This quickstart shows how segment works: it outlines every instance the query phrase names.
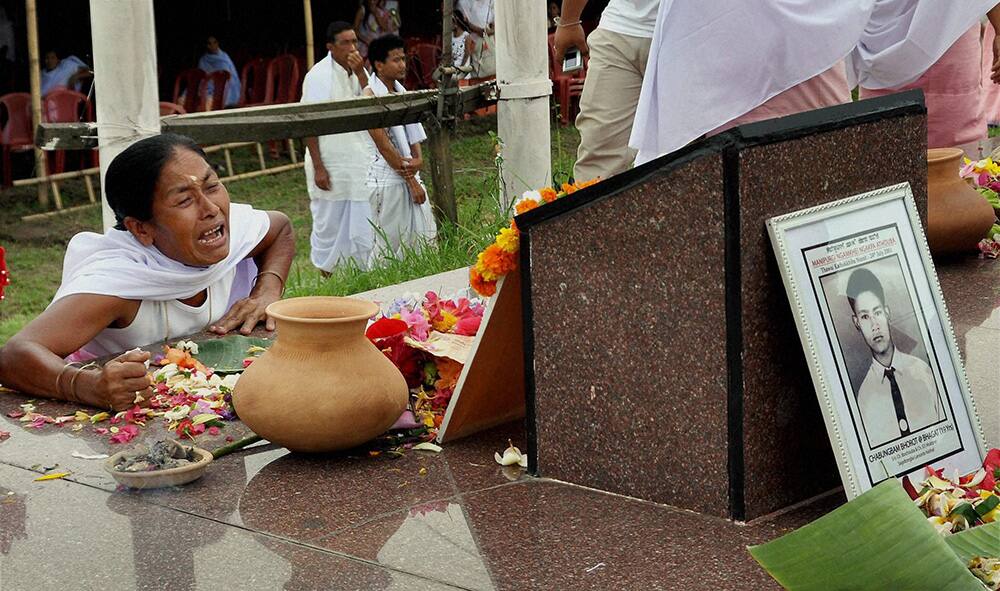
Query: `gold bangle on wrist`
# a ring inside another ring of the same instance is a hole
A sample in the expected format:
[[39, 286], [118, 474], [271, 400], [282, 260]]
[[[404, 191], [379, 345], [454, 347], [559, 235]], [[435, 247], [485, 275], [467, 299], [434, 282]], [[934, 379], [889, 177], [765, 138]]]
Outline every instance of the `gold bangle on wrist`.
[[68, 368], [73, 367], [75, 362], [70, 362], [65, 364], [63, 368], [59, 372], [55, 381], [56, 389], [56, 394], [62, 398], [63, 394], [61, 386], [61, 381], [62, 377]]
[[71, 377], [70, 385], [69, 400], [75, 402], [79, 403], [81, 402], [75, 388], [75, 383], [78, 376], [85, 371], [97, 367], [92, 361], [80, 367], [76, 373]]
[[78, 377], [84, 371], [81, 367], [77, 372], [73, 374], [70, 383], [70, 388], [68, 400], [79, 403], [80, 401], [75, 389], [75, 382]]
[[285, 288], [285, 280], [279, 273], [272, 271], [267, 270], [259, 272], [255, 277], [254, 284], [255, 286], [261, 275], [269, 274], [274, 276], [279, 279], [280, 284], [281, 288], [281, 293], [283, 293]]

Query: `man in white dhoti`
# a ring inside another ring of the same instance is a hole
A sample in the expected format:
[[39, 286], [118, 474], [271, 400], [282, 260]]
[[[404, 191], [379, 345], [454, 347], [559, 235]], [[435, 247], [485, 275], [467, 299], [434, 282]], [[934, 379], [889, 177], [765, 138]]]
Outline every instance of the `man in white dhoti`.
[[[994, 0], [847, 0], [801, 0], [778, 2], [771, 0], [662, 0], [630, 142], [638, 150], [637, 165], [671, 152], [709, 132], [764, 105], [772, 98], [781, 98], [787, 107], [766, 116], [784, 115], [822, 105], [805, 95], [816, 92], [816, 79], [845, 61], [848, 89], [860, 85], [872, 89], [895, 87], [917, 80], [964, 33], [998, 3]], [[802, 90], [803, 96], [791, 96]]]
[[[419, 247], [436, 236], [436, 226], [426, 192], [419, 175], [422, 159], [420, 144], [427, 137], [421, 125], [417, 123], [369, 130], [376, 149], [368, 173], [367, 181], [372, 220], [375, 226], [375, 246], [373, 252], [373, 260], [401, 255], [404, 246]], [[402, 82], [406, 75], [406, 60], [403, 40], [395, 35], [385, 35], [370, 42], [368, 56], [375, 71], [364, 94], [371, 96], [384, 96], [391, 93], [405, 92]]]
[[[310, 258], [312, 262], [326, 276], [336, 265], [349, 259], [366, 269], [374, 241], [373, 231], [369, 222], [370, 211], [365, 181], [373, 153], [371, 141], [366, 131], [354, 132], [306, 138], [307, 155], [304, 167], [313, 221]], [[327, 30], [328, 55], [312, 67], [305, 77], [301, 102], [358, 98], [368, 83], [368, 77], [357, 49], [357, 35], [348, 23], [339, 21], [330, 24]]]

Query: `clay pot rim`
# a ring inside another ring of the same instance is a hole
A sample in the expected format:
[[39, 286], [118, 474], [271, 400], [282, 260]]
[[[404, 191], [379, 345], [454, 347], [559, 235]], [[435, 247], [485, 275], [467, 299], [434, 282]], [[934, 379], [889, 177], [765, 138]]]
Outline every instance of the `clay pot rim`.
[[927, 150], [927, 161], [929, 164], [938, 163], [960, 158], [964, 155], [964, 151], [959, 148], [932, 148]]
[[[267, 306], [266, 311], [267, 315], [278, 320], [297, 323], [312, 324], [330, 324], [349, 323], [369, 319], [379, 312], [380, 308], [376, 303], [356, 298], [332, 296], [305, 296], [284, 299], [274, 302]], [[330, 317], [303, 317], [281, 313], [280, 309], [292, 305], [309, 301], [321, 301], [326, 302], [345, 301], [355, 305], [360, 305], [370, 310], [365, 312], [348, 316]]]

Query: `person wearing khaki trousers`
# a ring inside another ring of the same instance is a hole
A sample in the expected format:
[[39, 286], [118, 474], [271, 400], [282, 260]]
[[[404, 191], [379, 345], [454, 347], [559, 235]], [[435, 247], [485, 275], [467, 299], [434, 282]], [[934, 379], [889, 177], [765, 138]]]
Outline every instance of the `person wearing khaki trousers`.
[[578, 180], [604, 179], [629, 169], [637, 153], [627, 146], [639, 97], [660, 0], [611, 0], [602, 14], [599, 26], [586, 38], [579, 18], [588, 0], [564, 0], [555, 35], [556, 59], [561, 60], [566, 51], [575, 46], [590, 61], [576, 122], [581, 138], [573, 177]]

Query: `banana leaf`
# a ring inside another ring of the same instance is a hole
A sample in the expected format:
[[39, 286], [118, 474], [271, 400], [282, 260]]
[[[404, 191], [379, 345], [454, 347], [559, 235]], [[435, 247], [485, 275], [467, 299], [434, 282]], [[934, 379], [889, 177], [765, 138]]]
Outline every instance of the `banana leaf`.
[[890, 478], [859, 497], [811, 523], [769, 543], [749, 548], [751, 554], [772, 577], [790, 591], [813, 590], [920, 589], [981, 591], [983, 586], [966, 567], [966, 562], [959, 558], [911, 500], [897, 480]]
[[973, 557], [1000, 557], [1000, 522], [994, 522], [975, 527], [944, 538], [947, 544], [963, 563], [968, 563]]
[[241, 373], [244, 369], [243, 360], [253, 356], [246, 352], [253, 346], [267, 348], [271, 346], [272, 340], [235, 334], [230, 334], [221, 338], [196, 341], [198, 348], [198, 354], [194, 356], [207, 367], [214, 368], [216, 373]]

